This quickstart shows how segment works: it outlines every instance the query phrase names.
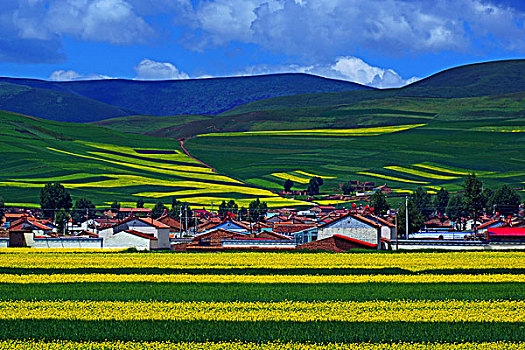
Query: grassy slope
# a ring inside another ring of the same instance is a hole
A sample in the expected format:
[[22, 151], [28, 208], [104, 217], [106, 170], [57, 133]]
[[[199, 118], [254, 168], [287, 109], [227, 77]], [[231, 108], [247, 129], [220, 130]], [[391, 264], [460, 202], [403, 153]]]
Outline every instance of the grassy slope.
[[175, 128], [185, 124], [197, 121], [207, 120], [213, 118], [209, 116], [195, 115], [162, 116], [148, 116], [139, 115], [135, 116], [112, 118], [92, 123], [92, 124], [106, 127], [111, 129], [129, 133], [144, 134], [148, 135], [149, 134], [155, 135], [161, 130]]
[[474, 97], [520, 92], [525, 90], [525, 60], [512, 60], [469, 65], [458, 67], [438, 73], [401, 89], [394, 89], [363, 91], [354, 91], [323, 94], [308, 94], [297, 96], [278, 97], [254, 102], [234, 108], [224, 113], [229, 115], [245, 113], [256, 111], [311, 107], [323, 107], [354, 104], [363, 101], [393, 97], [434, 97], [451, 98]]
[[3, 82], [0, 82], [0, 109], [8, 110], [14, 112], [62, 121], [73, 120], [77, 122], [85, 122], [95, 119], [99, 119], [129, 115], [129, 111], [94, 100], [87, 98], [63, 92], [31, 87]]
[[[174, 152], [179, 146], [178, 141], [124, 133], [98, 126], [64, 123], [44, 120], [0, 111], [0, 143], [2, 147], [2, 172], [0, 176], [0, 195], [9, 203], [38, 203], [38, 192], [46, 182], [59, 181], [69, 188], [74, 198], [87, 197], [99, 205], [116, 200], [123, 202], [133, 203], [140, 197], [144, 197], [147, 203], [156, 203], [156, 197], [150, 197], [149, 193], [185, 191], [178, 197], [188, 202], [203, 205], [200, 197], [233, 198], [255, 198], [250, 193], [259, 191], [229, 178], [214, 173], [178, 151]], [[134, 149], [155, 149], [173, 152], [167, 155], [144, 154], [135, 152]], [[161, 197], [165, 203], [170, 203], [172, 195]], [[99, 147], [86, 144], [85, 141], [104, 145]], [[207, 191], [213, 187], [216, 191]], [[193, 193], [194, 189], [202, 189]], [[133, 195], [138, 193], [145, 195]]]
[[[357, 174], [359, 172], [373, 172], [410, 181], [428, 182], [427, 186], [443, 186], [451, 190], [458, 190], [463, 177], [438, 171], [429, 171], [436, 175], [455, 176], [459, 178], [444, 180], [412, 175], [383, 168], [387, 166], [397, 166], [410, 167], [415, 164], [426, 162], [436, 163], [446, 167], [458, 168], [464, 171], [491, 172], [496, 174], [486, 174], [484, 180], [490, 186], [498, 186], [505, 182], [520, 187], [525, 178], [523, 152], [525, 139], [522, 132], [494, 132], [492, 127], [524, 127], [525, 93], [502, 96], [450, 100], [444, 99], [398, 98], [366, 102], [349, 107], [336, 107], [335, 111], [341, 113], [342, 117], [331, 119], [332, 127], [367, 126], [371, 124], [400, 124], [425, 123], [424, 127], [386, 135], [358, 137], [268, 136], [244, 136], [227, 138], [201, 137], [190, 139], [186, 143], [190, 152], [199, 158], [216, 166], [219, 171], [226, 173], [234, 173], [239, 177], [253, 183], [279, 188], [284, 181], [270, 175], [275, 172], [288, 172], [299, 170], [337, 178], [326, 180], [327, 188], [336, 188], [338, 183], [352, 179], [369, 180], [379, 183], [387, 183], [394, 188], [413, 189], [421, 184], [388, 180]], [[313, 123], [300, 126], [307, 128], [315, 127]], [[379, 110], [390, 108], [389, 114]], [[254, 125], [250, 130], [258, 129]]]
[[[99, 81], [67, 82], [48, 82], [36, 80], [0, 78], [0, 79], [11, 83], [40, 88], [39, 90], [72, 94], [85, 97], [135, 112], [134, 114], [156, 115], [160, 116], [182, 114], [215, 114], [252, 101], [279, 96], [309, 93], [371, 89], [354, 83], [329, 79], [303, 74], [277, 74], [263, 76], [164, 81], [103, 80]], [[47, 114], [37, 113], [31, 113], [50, 119], [58, 119], [63, 113], [49, 109]], [[94, 116], [88, 121], [96, 121], [116, 116], [110, 113], [105, 116]], [[69, 119], [59, 119], [70, 121], [85, 121], [76, 119], [74, 115], [69, 115]], [[9, 104], [5, 104], [3, 109], [10, 110]]]

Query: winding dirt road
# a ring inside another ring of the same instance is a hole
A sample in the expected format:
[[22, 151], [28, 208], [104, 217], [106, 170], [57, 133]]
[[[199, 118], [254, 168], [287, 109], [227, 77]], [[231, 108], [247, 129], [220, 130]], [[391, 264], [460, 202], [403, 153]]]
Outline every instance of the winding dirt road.
[[193, 156], [185, 149], [184, 144], [184, 140], [179, 140], [180, 142], [180, 146], [183, 151], [187, 156], [196, 161], [202, 165], [208, 168], [212, 169], [213, 173], [217, 171], [212, 167], [198, 159]]

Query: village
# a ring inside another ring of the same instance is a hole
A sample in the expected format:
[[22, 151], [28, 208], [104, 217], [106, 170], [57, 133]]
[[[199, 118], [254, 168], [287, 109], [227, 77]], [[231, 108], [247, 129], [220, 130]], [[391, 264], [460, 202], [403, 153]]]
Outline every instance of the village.
[[[451, 219], [436, 206], [422, 215], [425, 207], [430, 205], [429, 195], [424, 192], [406, 198], [406, 208], [417, 212], [418, 218], [413, 218], [414, 214], [391, 209], [383, 201], [390, 192], [387, 185], [372, 188], [373, 184], [367, 183], [368, 202], [353, 202], [349, 206], [315, 205], [306, 209], [287, 208], [267, 209], [265, 204], [258, 201], [248, 210], [238, 208], [234, 201], [223, 202], [219, 210], [193, 209], [175, 200], [170, 211], [161, 202], [153, 209], [143, 207], [139, 200], [136, 207], [93, 208], [78, 209], [79, 201], [72, 210], [80, 211], [80, 215], [67, 216], [67, 220], [60, 226], [58, 214], [51, 210], [55, 220], [48, 218], [50, 210], [27, 209], [13, 207], [5, 208], [0, 229], [0, 247], [7, 247], [123, 249], [127, 248], [140, 250], [205, 251], [213, 252], [243, 250], [302, 250], [344, 252], [355, 250], [444, 249], [459, 250], [510, 249], [525, 249], [525, 223], [524, 210], [520, 204], [506, 213], [482, 211], [476, 218], [468, 216]], [[423, 202], [423, 209], [417, 210], [417, 202]], [[403, 225], [409, 219], [409, 230]], [[410, 222], [419, 220], [419, 224]]]

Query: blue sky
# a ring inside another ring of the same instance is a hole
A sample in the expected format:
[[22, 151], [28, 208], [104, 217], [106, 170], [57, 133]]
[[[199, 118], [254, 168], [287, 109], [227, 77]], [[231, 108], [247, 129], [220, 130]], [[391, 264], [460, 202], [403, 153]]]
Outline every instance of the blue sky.
[[178, 79], [285, 72], [304, 72], [381, 87], [399, 86], [450, 67], [476, 62], [523, 57], [525, 53], [525, 1], [520, 0], [208, 0], [8, 0], [0, 2], [0, 76], [64, 80], [115, 78], [144, 79]]

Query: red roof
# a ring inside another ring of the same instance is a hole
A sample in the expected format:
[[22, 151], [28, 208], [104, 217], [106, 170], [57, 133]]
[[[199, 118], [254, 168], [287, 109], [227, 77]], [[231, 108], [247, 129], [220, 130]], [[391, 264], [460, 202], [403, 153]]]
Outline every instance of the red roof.
[[125, 232], [136, 236], [137, 236], [148, 239], [153, 240], [157, 240], [157, 238], [153, 236], [143, 233], [133, 230], [127, 230], [123, 232]]
[[373, 244], [368, 242], [363, 241], [352, 238], [345, 236], [336, 234], [332, 236], [342, 239], [343, 239], [356, 243], [364, 245], [370, 247], [377, 247], [377, 244]]
[[147, 208], [130, 208], [124, 207], [119, 209], [119, 212], [144, 212], [148, 213], [152, 211], [151, 209]]
[[121, 221], [120, 221], [110, 227], [114, 227], [128, 222], [133, 220], [137, 220], [157, 228], [168, 228], [170, 227], [158, 221], [151, 218], [130, 217], [129, 217], [125, 219]]
[[525, 228], [507, 227], [500, 227], [496, 228], [488, 228], [488, 231], [489, 235], [498, 236], [508, 236], [521, 237], [525, 238]]
[[381, 225], [380, 224], [364, 217], [363, 216], [351, 213], [348, 213], [333, 220], [328, 222], [322, 223], [324, 224], [319, 225], [319, 227], [323, 227], [330, 224], [342, 219], [349, 217], [351, 217], [357, 220], [375, 227], [380, 229]]
[[478, 226], [477, 229], [483, 229], [493, 224], [500, 222], [500, 218], [498, 217], [497, 217]]

